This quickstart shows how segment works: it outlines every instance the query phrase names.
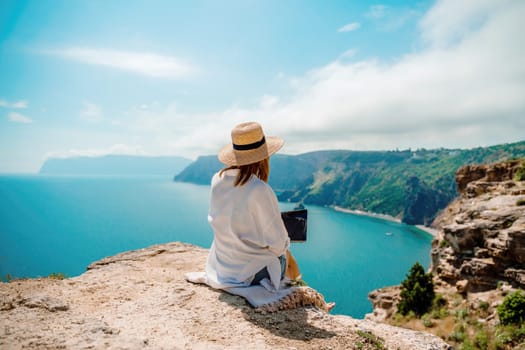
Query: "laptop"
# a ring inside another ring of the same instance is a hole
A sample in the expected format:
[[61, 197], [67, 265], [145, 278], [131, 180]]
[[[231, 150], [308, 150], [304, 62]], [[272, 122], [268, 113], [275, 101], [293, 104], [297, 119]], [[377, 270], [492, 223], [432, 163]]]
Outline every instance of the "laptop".
[[305, 242], [307, 238], [307, 209], [297, 209], [299, 210], [286, 211], [281, 213], [281, 216], [288, 233], [291, 242]]

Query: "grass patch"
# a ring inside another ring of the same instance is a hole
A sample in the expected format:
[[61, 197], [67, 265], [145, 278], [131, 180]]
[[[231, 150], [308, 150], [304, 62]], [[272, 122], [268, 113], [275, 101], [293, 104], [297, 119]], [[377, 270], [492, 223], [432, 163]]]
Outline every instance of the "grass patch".
[[56, 272], [49, 274], [48, 278], [53, 279], [62, 280], [68, 278], [66, 277], [68, 276], [61, 272], [55, 273]]
[[[525, 350], [525, 324], [522, 313], [524, 292], [519, 290], [513, 293], [509, 293], [505, 299], [499, 307], [492, 306], [489, 301], [481, 300], [468, 302], [456, 293], [444, 296], [439, 294], [435, 296], [431, 310], [420, 318], [414, 314], [402, 316], [398, 314], [392, 318], [391, 324], [416, 330], [429, 332], [443, 339], [457, 350], [505, 350], [518, 349]], [[496, 316], [496, 324], [487, 321], [487, 319]], [[502, 318], [496, 313], [500, 310]]]
[[521, 167], [517, 169], [517, 170], [514, 176], [514, 180], [517, 181], [525, 181], [525, 163], [522, 163]]
[[364, 343], [370, 344], [374, 346], [376, 349], [381, 350], [385, 350], [387, 349], [383, 343], [382, 339], [369, 332], [358, 330], [356, 333], [361, 337], [364, 339]]

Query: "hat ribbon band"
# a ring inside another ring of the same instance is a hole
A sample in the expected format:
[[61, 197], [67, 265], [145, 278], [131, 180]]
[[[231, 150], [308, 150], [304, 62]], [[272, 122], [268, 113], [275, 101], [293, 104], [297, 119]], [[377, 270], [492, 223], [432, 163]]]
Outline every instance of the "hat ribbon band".
[[259, 141], [249, 144], [245, 144], [241, 145], [233, 143], [233, 145], [232, 143], [233, 149], [240, 151], [252, 150], [260, 147], [265, 144], [265, 138], [263, 135], [263, 138]]

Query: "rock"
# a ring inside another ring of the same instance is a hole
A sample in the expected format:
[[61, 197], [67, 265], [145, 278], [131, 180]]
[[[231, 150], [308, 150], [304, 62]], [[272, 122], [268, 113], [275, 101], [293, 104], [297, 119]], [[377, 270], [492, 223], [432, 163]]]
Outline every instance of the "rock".
[[519, 168], [525, 166], [523, 161], [516, 160], [489, 165], [474, 165], [461, 168], [456, 173], [457, 186], [461, 196], [457, 199], [436, 219], [433, 226], [440, 228], [432, 248], [432, 270], [438, 279], [457, 286], [458, 281], [468, 281], [464, 291], [482, 291], [494, 289], [501, 280], [520, 288], [525, 288], [524, 277], [520, 271], [525, 270], [525, 205], [517, 205], [525, 199], [525, 182], [513, 180], [515, 174]]
[[[297, 305], [310, 297], [312, 305], [325, 305], [318, 292], [304, 289], [307, 297], [295, 295], [287, 310], [253, 309], [241, 298], [203, 286], [186, 282], [184, 276], [187, 272], [204, 270], [207, 250], [182, 243], [170, 243], [124, 253], [103, 259], [90, 265], [89, 270], [80, 276], [63, 280], [44, 278], [0, 283], [0, 349], [55, 349], [59, 348], [82, 349], [260, 349], [348, 349], [359, 343], [363, 345], [360, 349], [367, 350], [378, 349], [372, 338], [389, 349], [449, 349], [448, 345], [439, 338], [426, 333], [412, 331], [364, 320], [357, 320], [347, 316], [334, 316], [314, 306], [305, 307]], [[395, 299], [382, 298], [382, 305], [386, 307]]]
[[[522, 165], [522, 160], [514, 160], [512, 161], [497, 163], [489, 165], [469, 165], [459, 168], [455, 175], [458, 191], [463, 194], [470, 183], [476, 182], [481, 188], [485, 187], [487, 183], [494, 182], [499, 182], [512, 181], [517, 171]], [[477, 190], [481, 193], [484, 191]]]
[[468, 285], [469, 281], [467, 280], [461, 280], [456, 282], [456, 289], [458, 293], [463, 294], [467, 292], [468, 290]]
[[60, 311], [67, 311], [69, 308], [69, 306], [61, 300], [56, 298], [44, 295], [38, 295], [36, 296], [31, 296], [21, 301], [20, 304], [29, 308], [42, 308], [47, 310], [51, 312]]
[[365, 315], [365, 319], [372, 321], [379, 322], [383, 322], [388, 319], [392, 317], [397, 311], [397, 305], [400, 299], [400, 286], [392, 286], [383, 288], [373, 291], [368, 294], [368, 298], [373, 306], [373, 312], [369, 314]]

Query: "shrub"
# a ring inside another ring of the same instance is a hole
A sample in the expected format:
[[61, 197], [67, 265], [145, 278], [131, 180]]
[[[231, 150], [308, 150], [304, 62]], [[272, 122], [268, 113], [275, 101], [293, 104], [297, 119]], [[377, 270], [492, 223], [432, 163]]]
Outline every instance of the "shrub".
[[517, 170], [514, 176], [514, 180], [517, 181], [524, 181], [525, 179], [525, 164], [521, 164], [523, 165], [519, 168]]
[[367, 331], [364, 331], [358, 330], [357, 333], [360, 337], [364, 338], [364, 342], [370, 344], [379, 350], [383, 350], [387, 348], [383, 345], [383, 339], [378, 337], [371, 333]]
[[426, 314], [424, 315], [423, 315], [421, 319], [422, 319], [422, 324], [427, 328], [433, 327], [434, 324], [433, 323], [430, 315]]
[[467, 308], [463, 308], [461, 309], [456, 311], [456, 318], [459, 320], [465, 320], [467, 318], [468, 314], [468, 310]]
[[525, 339], [525, 323], [520, 326], [516, 325], [510, 325], [504, 326], [500, 325], [496, 327], [496, 330], [494, 336], [494, 340], [495, 349], [498, 350], [515, 349], [514, 345], [522, 343]]
[[2, 279], [1, 277], [1, 281], [4, 282], [9, 282], [13, 280], [13, 276], [10, 274], [6, 274]]
[[503, 302], [498, 307], [498, 316], [500, 320], [503, 325], [516, 324], [520, 324], [525, 322], [525, 295], [522, 290], [517, 290], [517, 291], [506, 296]]
[[53, 279], [62, 280], [68, 277], [63, 273], [61, 272], [57, 273], [53, 272], [47, 277]]
[[517, 200], [516, 204], [517, 206], [521, 206], [525, 205], [525, 199], [522, 198], [522, 199]]
[[431, 272], [427, 275], [422, 267], [417, 261], [412, 267], [407, 275], [405, 280], [402, 283], [400, 297], [401, 295], [401, 300], [398, 305], [398, 312], [405, 315], [412, 311], [417, 315], [420, 316], [427, 312], [432, 305], [435, 295]]
[[479, 308], [484, 311], [487, 311], [488, 310], [490, 305], [489, 304], [488, 302], [484, 301], [480, 301], [479, 304]]
[[483, 350], [487, 350], [489, 345], [489, 336], [486, 331], [481, 331], [477, 332], [474, 338], [474, 343], [477, 348]]
[[448, 303], [447, 299], [441, 294], [437, 293], [435, 296], [433, 300], [433, 307], [436, 308], [440, 308], [446, 306]]
[[463, 343], [465, 340], [466, 339], [465, 328], [463, 324], [458, 324], [450, 334], [447, 339], [458, 343]]

